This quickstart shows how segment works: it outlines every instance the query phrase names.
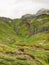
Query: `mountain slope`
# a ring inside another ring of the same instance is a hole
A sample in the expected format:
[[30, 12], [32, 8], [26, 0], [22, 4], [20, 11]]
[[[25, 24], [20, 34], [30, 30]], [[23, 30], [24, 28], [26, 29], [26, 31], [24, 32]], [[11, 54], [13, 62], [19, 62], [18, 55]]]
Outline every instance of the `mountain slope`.
[[[13, 20], [16, 22], [15, 25], [15, 29], [16, 33], [19, 33], [17, 34], [23, 37], [29, 37], [35, 34], [42, 33], [40, 32], [45, 32], [49, 31], [49, 15], [47, 14], [44, 14], [36, 16], [34, 19], [29, 18], [31, 19], [27, 18], [21, 18], [21, 23], [19, 20], [18, 23], [16, 21], [18, 20]], [[16, 24], [17, 24], [17, 25], [16, 26]]]
[[37, 16], [36, 17], [36, 14], [34, 18], [30, 17], [30, 14], [28, 19], [28, 16], [23, 17], [20, 19], [13, 19], [13, 20], [8, 18], [2, 17], [0, 17], [0, 65], [49, 65], [49, 14], [41, 14]]

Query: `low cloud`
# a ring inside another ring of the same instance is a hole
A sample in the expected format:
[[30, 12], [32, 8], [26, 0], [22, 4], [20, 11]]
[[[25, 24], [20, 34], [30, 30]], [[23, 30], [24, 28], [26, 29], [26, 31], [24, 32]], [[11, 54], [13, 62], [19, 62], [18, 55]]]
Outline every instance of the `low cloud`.
[[8, 17], [13, 18], [18, 18], [25, 14], [29, 14], [27, 13], [31, 14], [35, 14], [38, 10], [42, 8], [46, 8], [49, 9], [49, 0], [0, 0], [0, 16]]

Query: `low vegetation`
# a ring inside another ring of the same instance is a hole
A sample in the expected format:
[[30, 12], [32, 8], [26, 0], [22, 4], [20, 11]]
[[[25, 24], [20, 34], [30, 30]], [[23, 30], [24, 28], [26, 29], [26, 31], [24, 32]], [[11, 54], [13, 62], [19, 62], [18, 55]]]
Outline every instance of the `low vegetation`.
[[30, 19], [26, 18], [16, 19], [12, 20], [8, 18], [0, 17], [0, 65], [49, 65], [49, 15], [47, 14], [41, 14], [43, 15], [39, 15], [33, 19], [31, 17]]

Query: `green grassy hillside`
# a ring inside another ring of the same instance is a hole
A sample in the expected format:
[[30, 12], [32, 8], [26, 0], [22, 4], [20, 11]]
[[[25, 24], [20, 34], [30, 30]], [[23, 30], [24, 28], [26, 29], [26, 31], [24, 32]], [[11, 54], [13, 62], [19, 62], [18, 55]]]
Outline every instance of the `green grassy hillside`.
[[8, 18], [0, 17], [0, 65], [49, 65], [49, 15], [45, 14], [41, 15], [36, 16], [34, 19], [22, 18], [24, 19], [20, 18], [22, 19], [16, 19], [12, 20]]

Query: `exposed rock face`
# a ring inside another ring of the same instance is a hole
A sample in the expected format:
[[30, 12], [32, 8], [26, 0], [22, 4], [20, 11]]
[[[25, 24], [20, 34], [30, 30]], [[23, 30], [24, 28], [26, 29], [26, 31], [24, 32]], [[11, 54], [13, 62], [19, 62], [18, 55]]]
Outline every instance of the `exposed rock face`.
[[26, 18], [31, 19], [37, 18], [35, 17], [42, 14], [49, 14], [49, 9], [43, 9], [45, 8], [41, 9], [35, 14], [26, 14], [22, 16], [22, 20], [23, 18], [28, 19]]
[[25, 14], [27, 15], [23, 15], [22, 18], [26, 18], [33, 19], [35, 18], [35, 15], [31, 14]]
[[27, 14], [22, 16], [22, 20], [23, 22], [28, 24], [30, 26], [31, 21], [35, 19], [37, 17], [35, 15], [31, 14]]
[[45, 14], [49, 14], [49, 10], [47, 9], [41, 9], [35, 14], [38, 15]]

